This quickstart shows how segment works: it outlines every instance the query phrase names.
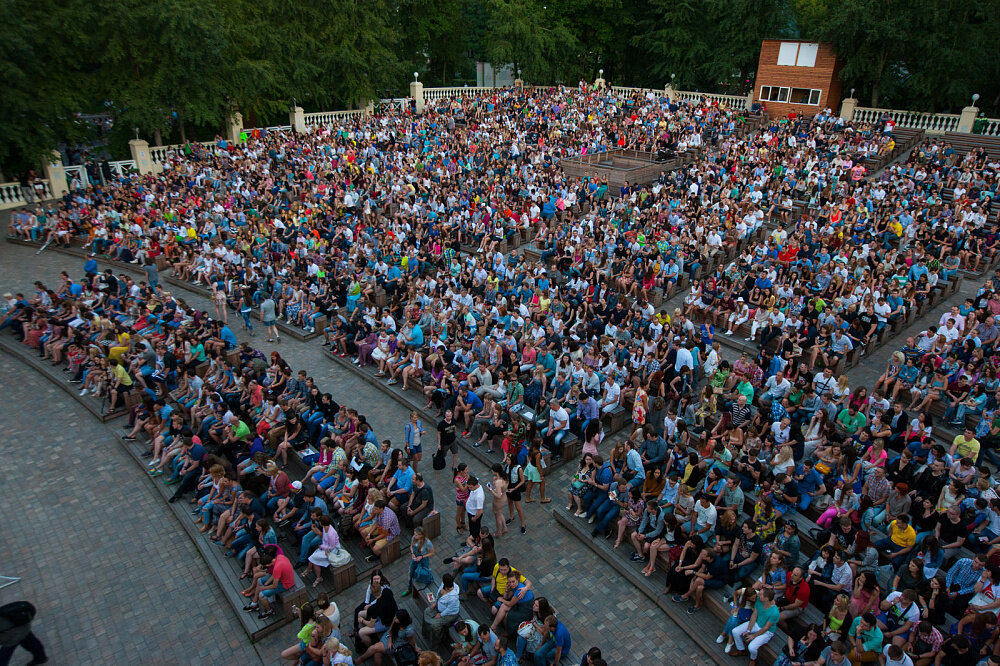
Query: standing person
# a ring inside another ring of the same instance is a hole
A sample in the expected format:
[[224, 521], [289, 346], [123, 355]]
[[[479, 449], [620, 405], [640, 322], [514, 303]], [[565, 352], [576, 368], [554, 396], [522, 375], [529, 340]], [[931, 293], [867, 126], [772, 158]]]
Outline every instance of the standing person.
[[276, 305], [274, 300], [269, 296], [260, 304], [260, 312], [262, 324], [265, 328], [268, 337], [267, 341], [272, 342], [276, 340], [280, 343], [280, 338], [276, 326]]
[[412, 468], [415, 473], [419, 471], [418, 467], [422, 456], [421, 438], [425, 433], [417, 411], [411, 411], [409, 420], [404, 427], [404, 446], [411, 463]]
[[407, 588], [400, 596], [405, 597], [415, 590], [422, 590], [434, 580], [429, 561], [435, 552], [432, 542], [427, 538], [422, 527], [418, 526], [414, 528], [410, 546], [411, 558]]
[[504, 512], [503, 510], [507, 493], [508, 481], [503, 466], [497, 463], [492, 466], [493, 478], [492, 482], [486, 486], [492, 495], [492, 506], [496, 525], [496, 529], [494, 533], [496, 537], [502, 536], [508, 532], [504, 518]]
[[43, 645], [31, 630], [31, 624], [37, 612], [35, 608], [29, 601], [17, 601], [0, 607], [0, 665], [5, 666], [9, 663], [18, 646], [22, 647], [33, 655], [33, 659], [29, 662], [29, 666], [46, 663], [48, 659]]
[[243, 319], [245, 328], [249, 331], [250, 336], [254, 336], [254, 328], [250, 318], [252, 311], [251, 298], [245, 285], [238, 289], [236, 294], [237, 298], [235, 305], [235, 309]]
[[466, 484], [469, 489], [469, 496], [466, 501], [465, 508], [468, 520], [470, 536], [474, 536], [478, 542], [481, 531], [481, 524], [485, 500], [485, 493], [477, 478], [470, 475]]
[[468, 472], [466, 463], [461, 463], [454, 469], [453, 481], [456, 491], [456, 531], [461, 534], [465, 529], [465, 505], [469, 496], [470, 490], [467, 484], [470, 476]]
[[217, 319], [221, 319], [224, 323], [228, 324], [227, 305], [226, 301], [227, 297], [225, 289], [225, 284], [221, 279], [211, 284], [212, 298], [215, 309]]
[[505, 521], [505, 525], [511, 523], [514, 517], [515, 511], [521, 523], [521, 533], [525, 535], [526, 531], [525, 515], [523, 510], [521, 493], [526, 484], [522, 468], [509, 454], [505, 454], [505, 476], [508, 481], [507, 493], [508, 511], [510, 517]]
[[545, 478], [541, 471], [543, 467], [542, 457], [540, 447], [536, 442], [530, 446], [527, 462], [524, 471], [524, 476], [527, 482], [525, 503], [531, 503], [535, 501], [531, 497], [531, 492], [535, 484], [539, 484], [540, 503], [546, 503], [551, 502], [551, 498], [545, 497]]
[[452, 458], [452, 465], [451, 465], [453, 472], [457, 467], [457, 453], [456, 436], [457, 438], [456, 424], [453, 419], [453, 411], [447, 408], [444, 413], [442, 421], [439, 422], [437, 427], [438, 435], [438, 452], [446, 450], [450, 450]]

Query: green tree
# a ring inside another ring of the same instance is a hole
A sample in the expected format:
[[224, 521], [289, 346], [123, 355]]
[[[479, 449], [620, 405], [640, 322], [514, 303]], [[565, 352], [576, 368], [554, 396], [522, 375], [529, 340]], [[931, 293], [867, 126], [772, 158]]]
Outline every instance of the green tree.
[[416, 70], [426, 73], [421, 79], [425, 85], [451, 85], [456, 75], [469, 69], [470, 61], [463, 36], [466, 31], [462, 0], [402, 0], [399, 5], [400, 31], [399, 49], [401, 65], [409, 72]]
[[569, 28], [565, 15], [554, 5], [544, 4], [535, 0], [488, 0], [486, 5], [488, 31], [485, 37], [485, 53], [489, 61], [498, 67], [511, 63], [516, 72], [519, 68], [526, 80], [544, 83], [555, 83], [562, 80], [563, 71], [558, 65], [577, 50], [577, 38]]
[[762, 39], [781, 37], [789, 31], [788, 7], [783, 0], [649, 0], [649, 11], [643, 14], [639, 32], [631, 41], [643, 52], [638, 61], [648, 63], [646, 79], [661, 87], [672, 73], [677, 75], [676, 87], [712, 92], [743, 92], [757, 67]]
[[43, 158], [62, 141], [71, 140], [82, 134], [83, 126], [74, 120], [74, 114], [86, 105], [85, 87], [81, 85], [83, 73], [79, 67], [76, 47], [85, 36], [82, 26], [72, 20], [80, 8], [78, 0], [59, 4], [29, 0], [0, 0], [0, 60], [0, 79], [3, 83], [3, 99], [0, 108], [0, 168], [9, 178], [28, 168], [37, 168]]
[[229, 114], [230, 87], [227, 78], [227, 61], [225, 57], [226, 25], [217, 5], [196, 0], [94, 0], [92, 7], [94, 19], [91, 59], [98, 64], [98, 92], [110, 102], [119, 136], [131, 136], [134, 127], [146, 135], [163, 129], [165, 123], [175, 121], [181, 141], [186, 139], [186, 125], [191, 124], [220, 128]]

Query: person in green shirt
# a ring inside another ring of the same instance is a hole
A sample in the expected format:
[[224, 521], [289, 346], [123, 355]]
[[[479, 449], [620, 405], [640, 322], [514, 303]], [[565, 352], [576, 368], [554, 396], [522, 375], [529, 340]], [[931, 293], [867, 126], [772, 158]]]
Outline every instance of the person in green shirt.
[[852, 663], [878, 662], [884, 635], [877, 625], [875, 616], [870, 612], [863, 615], [855, 618], [847, 634], [847, 638], [851, 646], [850, 658]]
[[748, 379], [744, 379], [736, 386], [736, 393], [746, 396], [748, 402], [752, 402], [755, 392], [753, 385]]
[[773, 636], [781, 612], [774, 603], [774, 589], [765, 588], [760, 592], [752, 614], [749, 620], [733, 629], [731, 635], [731, 641], [726, 647], [726, 652], [732, 656], [738, 656], [749, 655], [751, 663], [755, 663], [760, 648], [767, 644]]
[[836, 420], [838, 425], [842, 427], [847, 433], [852, 435], [858, 432], [859, 430], [867, 425], [867, 418], [853, 406], [849, 406], [841, 411], [838, 415]]

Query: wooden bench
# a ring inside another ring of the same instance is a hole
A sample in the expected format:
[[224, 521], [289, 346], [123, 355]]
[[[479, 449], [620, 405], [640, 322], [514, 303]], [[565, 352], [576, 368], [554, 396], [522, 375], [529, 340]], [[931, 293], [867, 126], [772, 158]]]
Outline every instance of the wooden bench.
[[400, 537], [396, 537], [388, 542], [381, 552], [379, 558], [383, 565], [387, 565], [400, 558], [401, 552]]
[[439, 511], [435, 509], [424, 518], [421, 523], [426, 538], [433, 540], [439, 537], [441, 533], [441, 515]]

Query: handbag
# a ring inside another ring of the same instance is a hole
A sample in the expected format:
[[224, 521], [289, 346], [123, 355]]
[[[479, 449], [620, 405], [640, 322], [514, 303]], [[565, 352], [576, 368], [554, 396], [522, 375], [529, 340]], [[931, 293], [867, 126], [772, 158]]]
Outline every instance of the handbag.
[[533, 622], [529, 620], [521, 623], [518, 627], [517, 633], [520, 638], [524, 639], [526, 643], [525, 647], [525, 651], [529, 653], [536, 652], [541, 642], [541, 637], [536, 627]]
[[438, 451], [434, 455], [432, 459], [432, 463], [433, 469], [439, 471], [444, 469], [446, 465], [446, 452], [444, 448], [439, 447]]
[[831, 469], [828, 463], [820, 462], [815, 465], [815, 470], [822, 475], [826, 475], [830, 473]]

